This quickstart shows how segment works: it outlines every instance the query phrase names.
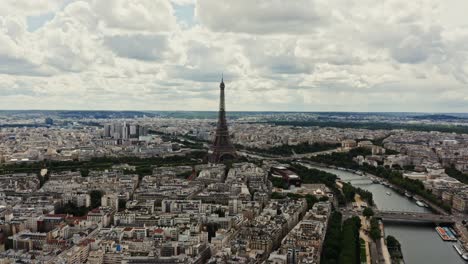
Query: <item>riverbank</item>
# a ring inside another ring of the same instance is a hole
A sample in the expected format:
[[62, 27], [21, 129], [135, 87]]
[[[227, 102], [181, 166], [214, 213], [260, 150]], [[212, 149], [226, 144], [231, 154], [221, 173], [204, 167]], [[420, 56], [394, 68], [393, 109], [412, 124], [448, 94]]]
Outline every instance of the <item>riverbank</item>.
[[[406, 195], [404, 194], [409, 192], [405, 189], [390, 182], [386, 179], [382, 177], [369, 173], [365, 173], [365, 177], [367, 177], [375, 183], [376, 182], [383, 184], [392, 189], [396, 192], [401, 195]], [[321, 169], [329, 169], [333, 170], [344, 171], [355, 174], [358, 176], [363, 176], [363, 171], [359, 170], [335, 167], [335, 166], [311, 161], [307, 161], [308, 164]], [[449, 213], [443, 208], [422, 196], [415, 194], [413, 197], [415, 201], [420, 201], [428, 205], [430, 209], [434, 212], [445, 215], [449, 215]]]
[[324, 164], [328, 166], [335, 166], [338, 168], [343, 168], [355, 171], [359, 171], [373, 175], [383, 179], [392, 184], [412, 193], [420, 196], [448, 212], [450, 212], [451, 208], [450, 205], [444, 204], [442, 201], [429, 191], [425, 189], [424, 184], [420, 181], [403, 177], [402, 171], [382, 166], [381, 165], [376, 167], [368, 165], [367, 163], [360, 165], [354, 161], [357, 156], [365, 156], [370, 155], [369, 150], [362, 148], [356, 148], [351, 150], [347, 153], [333, 153], [329, 155], [323, 155], [312, 157], [308, 160], [312, 162]]
[[[449, 242], [444, 242], [435, 231], [435, 225], [430, 224], [403, 222], [385, 222], [385, 235], [391, 235], [398, 239], [401, 244], [401, 250], [407, 264], [417, 264], [421, 263], [428, 264], [438, 264], [442, 263], [459, 264], [466, 264], [453, 248], [453, 243]], [[361, 176], [348, 171], [322, 167], [313, 166], [309, 164], [313, 168], [325, 171], [336, 175], [344, 181], [349, 182], [354, 186], [364, 189], [371, 192], [377, 208], [381, 210], [395, 211], [418, 212], [423, 213], [430, 212], [428, 208], [420, 207], [411, 199], [388, 187], [381, 184], [376, 184], [367, 176]], [[387, 191], [392, 195], [386, 195]]]

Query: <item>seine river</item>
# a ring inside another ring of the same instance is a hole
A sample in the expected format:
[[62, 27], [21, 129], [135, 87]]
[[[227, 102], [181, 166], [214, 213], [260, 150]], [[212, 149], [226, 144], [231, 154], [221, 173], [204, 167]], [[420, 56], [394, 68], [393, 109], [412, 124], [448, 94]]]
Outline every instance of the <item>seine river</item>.
[[[395, 223], [390, 223], [384, 222], [386, 235], [392, 235], [398, 239], [402, 245], [403, 256], [406, 264], [466, 264], [456, 252], [453, 247], [451, 242], [444, 242], [436, 232], [433, 225], [429, 224]], [[397, 193], [392, 189], [379, 184], [374, 184], [370, 179], [365, 176], [361, 176], [348, 172], [334, 169], [315, 167], [314, 168], [335, 174], [345, 182], [349, 182], [354, 186], [367, 190], [373, 193], [374, 202], [379, 209], [387, 210], [417, 212], [428, 212], [429, 210], [425, 208], [417, 206], [415, 201]], [[388, 191], [392, 195], [386, 195]]]

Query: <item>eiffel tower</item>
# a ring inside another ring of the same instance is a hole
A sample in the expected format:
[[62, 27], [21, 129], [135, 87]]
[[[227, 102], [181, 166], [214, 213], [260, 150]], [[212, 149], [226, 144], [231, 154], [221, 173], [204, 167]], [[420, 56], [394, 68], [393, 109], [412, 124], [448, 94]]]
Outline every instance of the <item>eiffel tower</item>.
[[224, 94], [225, 85], [222, 78], [220, 85], [220, 104], [218, 118], [218, 122], [214, 141], [209, 152], [209, 162], [214, 163], [222, 163], [225, 161], [234, 159], [236, 156], [236, 151], [234, 147], [231, 142], [230, 138], [226, 119], [225, 106], [225, 92]]

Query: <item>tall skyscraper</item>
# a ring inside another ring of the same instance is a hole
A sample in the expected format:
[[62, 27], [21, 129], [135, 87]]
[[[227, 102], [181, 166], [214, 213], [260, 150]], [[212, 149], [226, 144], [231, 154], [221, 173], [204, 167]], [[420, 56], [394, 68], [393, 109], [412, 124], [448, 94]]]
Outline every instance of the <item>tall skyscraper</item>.
[[105, 124], [104, 127], [104, 137], [108, 138], [112, 137], [112, 132], [111, 134], [112, 129], [113, 129], [111, 124]]
[[113, 138], [116, 139], [122, 139], [122, 134], [123, 126], [120, 124], [113, 124]]
[[138, 135], [141, 136], [146, 136], [148, 135], [148, 131], [147, 127], [141, 126], [139, 126], [138, 131]]
[[122, 139], [126, 140], [129, 139], [130, 131], [130, 126], [128, 124], [124, 122], [124, 124], [122, 130]]
[[129, 129], [130, 137], [131, 138], [138, 138], [139, 134], [139, 125], [135, 124], [131, 125], [130, 126], [130, 131]]
[[138, 124], [129, 124], [125, 122], [123, 124], [121, 123], [117, 123], [105, 124], [103, 134], [102, 134], [104, 138], [110, 138], [115, 139], [130, 140], [139, 139], [140, 136], [146, 136], [147, 134], [147, 128]]
[[220, 102], [217, 127], [214, 142], [210, 149], [209, 156], [209, 162], [214, 163], [222, 163], [227, 160], [230, 160], [236, 157], [236, 151], [234, 147], [231, 142], [226, 119], [225, 104], [225, 85], [222, 78], [220, 85]]

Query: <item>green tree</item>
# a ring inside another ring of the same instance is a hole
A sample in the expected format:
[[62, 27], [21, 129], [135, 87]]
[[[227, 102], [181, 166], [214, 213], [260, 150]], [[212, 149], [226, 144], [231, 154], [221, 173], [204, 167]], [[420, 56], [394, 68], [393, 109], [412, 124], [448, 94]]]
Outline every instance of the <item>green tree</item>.
[[[351, 151], [348, 153], [333, 153], [329, 155], [321, 155], [309, 158], [311, 161], [331, 165], [362, 171], [380, 177], [397, 186], [407, 191], [418, 195], [443, 208], [447, 211], [450, 211], [450, 206], [445, 204], [432, 193], [424, 188], [424, 184], [420, 181], [406, 178], [403, 177], [401, 171], [391, 169], [391, 168], [380, 165], [376, 167], [367, 165], [360, 166], [352, 160], [361, 151]], [[460, 175], [451, 169], [447, 169], [447, 173], [455, 178], [463, 179], [463, 175]], [[357, 189], [354, 191], [358, 193], [362, 196], [368, 196], [366, 200], [371, 206], [371, 193], [367, 194]], [[351, 195], [349, 193], [344, 195], [349, 199]]]
[[343, 183], [343, 185], [342, 189], [346, 202], [353, 202], [356, 194], [355, 189], [351, 184], [347, 183]]
[[343, 225], [342, 236], [342, 248], [339, 259], [339, 264], [356, 264], [360, 263], [360, 250], [359, 231], [361, 224], [359, 217], [353, 217], [344, 221]]
[[74, 204], [70, 202], [66, 203], [68, 204], [64, 204], [64, 205], [59, 207], [56, 211], [57, 214], [69, 214], [75, 216], [83, 216], [87, 214], [89, 210], [87, 207], [79, 207]]
[[287, 187], [285, 181], [281, 178], [274, 177], [270, 177], [270, 181], [271, 181], [273, 186], [277, 188], [280, 188], [285, 189]]
[[377, 122], [353, 122], [312, 120], [306, 121], [272, 121], [268, 122], [276, 125], [291, 126], [299, 126], [304, 127], [311, 126], [326, 127], [349, 128], [357, 128], [373, 130], [378, 130], [382, 129], [387, 130], [400, 129], [404, 129], [414, 131], [437, 131], [451, 133], [468, 134], [468, 127], [463, 125], [459, 125], [431, 124], [415, 124], [399, 123]]
[[126, 208], [126, 202], [128, 202], [124, 199], [119, 199], [118, 202], [119, 211], [124, 211]]
[[277, 192], [273, 192], [271, 195], [271, 199], [284, 199], [285, 197], [286, 196], [282, 194]]
[[92, 190], [91, 192], [90, 190], [91, 204], [90, 208], [96, 208], [100, 206], [101, 206], [101, 199], [104, 194], [105, 193], [101, 190]]
[[386, 241], [389, 252], [392, 259], [392, 263], [401, 263], [403, 258], [403, 255], [401, 249], [401, 245], [397, 239], [395, 237], [391, 236], [387, 236]]
[[378, 220], [376, 218], [372, 218], [370, 222], [370, 237], [375, 241], [380, 239], [381, 237], [381, 232]]
[[310, 169], [306, 167], [299, 164], [291, 164], [290, 166], [292, 170], [294, 170], [301, 178], [303, 183], [320, 183], [324, 184], [331, 190], [332, 190], [340, 205], [344, 205], [346, 202], [344, 197], [341, 191], [337, 188], [336, 183], [337, 175], [333, 174], [316, 169]]
[[398, 240], [394, 237], [390, 235], [386, 238], [388, 248], [400, 248], [401, 245], [400, 244]]
[[212, 222], [208, 222], [206, 225], [206, 229], [208, 234], [208, 241], [211, 242], [212, 237], [215, 237], [216, 233], [216, 232], [219, 228], [219, 224], [217, 223]]
[[340, 255], [342, 245], [341, 242], [342, 233], [341, 235], [342, 221], [342, 217], [341, 213], [337, 212], [333, 212], [329, 218], [328, 225], [322, 251], [321, 258], [321, 264], [338, 264], [338, 259]]
[[374, 216], [374, 214], [373, 210], [369, 207], [368, 207], [364, 209], [363, 212], [363, 216], [367, 217], [365, 218], [369, 218], [373, 216]]
[[468, 174], [465, 174], [456, 169], [454, 166], [448, 167], [450, 168], [445, 169], [445, 172], [450, 176], [466, 184], [468, 184]]
[[80, 173], [82, 177], [88, 177], [89, 175], [89, 169], [85, 168], [81, 168], [83, 169], [80, 169]]

